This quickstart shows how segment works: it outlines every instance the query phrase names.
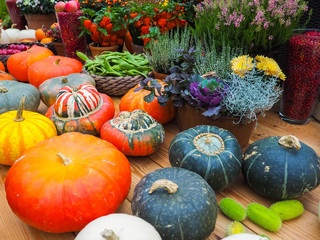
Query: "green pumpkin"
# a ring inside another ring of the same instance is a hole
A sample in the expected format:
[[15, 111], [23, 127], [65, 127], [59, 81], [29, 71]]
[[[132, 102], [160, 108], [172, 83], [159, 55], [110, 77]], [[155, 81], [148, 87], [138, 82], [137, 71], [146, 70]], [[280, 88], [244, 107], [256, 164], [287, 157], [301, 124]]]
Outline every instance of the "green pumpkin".
[[55, 77], [47, 80], [42, 83], [39, 87], [40, 95], [41, 95], [41, 99], [45, 105], [49, 107], [55, 103], [57, 94], [62, 87], [69, 86], [75, 89], [79, 88], [80, 85], [86, 83], [90, 84], [94, 86], [95, 86], [95, 82], [93, 78], [90, 76], [86, 74], [78, 73], [74, 73], [66, 76]]
[[220, 191], [236, 180], [240, 173], [242, 164], [242, 153], [241, 148], [237, 140], [232, 133], [224, 129], [208, 125], [200, 125], [188, 129], [175, 136], [170, 145], [169, 150], [169, 158], [171, 166], [184, 168], [197, 173], [205, 179], [213, 189], [215, 191]]
[[145, 220], [155, 227], [163, 239], [178, 240], [205, 240], [214, 230], [217, 217], [217, 203], [215, 193], [205, 180], [197, 174], [188, 170], [180, 168], [163, 168], [154, 171], [144, 176], [135, 188], [131, 206], [133, 214]]
[[24, 109], [30, 111], [37, 111], [40, 104], [40, 96], [39, 92], [37, 88], [29, 84], [16, 81], [6, 80], [0, 82], [0, 114], [4, 113], [8, 111], [17, 110], [19, 106], [21, 100], [24, 95], [26, 98], [24, 106]]
[[320, 160], [315, 151], [304, 143], [299, 141], [296, 137], [291, 135], [282, 137], [276, 136], [264, 138], [251, 144], [244, 154], [243, 171], [243, 175], [250, 187], [260, 195], [276, 200], [283, 200], [296, 198], [314, 189], [319, 185], [320, 177]]

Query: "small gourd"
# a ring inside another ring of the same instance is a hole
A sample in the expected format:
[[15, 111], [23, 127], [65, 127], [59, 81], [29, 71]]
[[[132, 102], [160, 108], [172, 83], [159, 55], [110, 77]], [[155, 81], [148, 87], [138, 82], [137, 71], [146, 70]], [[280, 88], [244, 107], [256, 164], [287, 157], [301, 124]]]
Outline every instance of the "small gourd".
[[198, 125], [198, 126], [188, 129], [175, 136], [170, 145], [169, 150], [169, 159], [172, 166], [185, 168], [195, 172], [204, 178], [215, 191], [220, 191], [236, 180], [240, 173], [242, 164], [242, 153], [241, 148], [237, 140], [232, 133], [224, 129], [208, 125]]
[[265, 138], [252, 143], [244, 153], [243, 170], [243, 175], [250, 187], [255, 191], [263, 196], [276, 200], [284, 200], [296, 198], [314, 189], [319, 185], [320, 179], [320, 161], [319, 157], [313, 149], [297, 139], [295, 136], [289, 135], [290, 136], [278, 137], [274, 136]]
[[144, 176], [135, 188], [131, 206], [133, 214], [145, 220], [153, 225], [159, 233], [163, 239], [182, 240], [206, 240], [214, 229], [217, 217], [217, 203], [215, 193], [205, 180], [197, 174], [186, 169], [180, 168], [163, 168], [154, 171]]
[[109, 215], [98, 218], [91, 222], [82, 229], [76, 237], [75, 240], [88, 240], [92, 239], [99, 240], [162, 240], [159, 234], [151, 224], [140, 218], [132, 215], [117, 213], [109, 214]]

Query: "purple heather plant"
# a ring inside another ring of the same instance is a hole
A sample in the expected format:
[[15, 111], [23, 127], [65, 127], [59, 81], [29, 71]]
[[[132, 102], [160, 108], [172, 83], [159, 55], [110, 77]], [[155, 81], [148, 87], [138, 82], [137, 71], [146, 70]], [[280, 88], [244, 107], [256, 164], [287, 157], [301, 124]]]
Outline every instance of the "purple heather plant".
[[207, 0], [195, 6], [196, 15], [195, 26], [195, 31], [198, 36], [202, 36], [210, 34], [215, 38], [218, 46], [224, 41], [232, 47], [247, 49], [248, 52], [267, 52], [272, 48], [279, 46], [289, 40], [293, 33], [293, 29], [302, 28], [304, 24], [300, 25], [300, 20], [303, 14], [308, 11], [307, 1], [301, 0]]

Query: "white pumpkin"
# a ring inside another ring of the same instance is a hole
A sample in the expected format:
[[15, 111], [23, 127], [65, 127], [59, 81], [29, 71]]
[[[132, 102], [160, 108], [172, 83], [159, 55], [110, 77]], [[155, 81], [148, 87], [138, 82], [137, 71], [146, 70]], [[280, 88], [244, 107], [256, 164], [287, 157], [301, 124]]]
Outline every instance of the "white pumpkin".
[[33, 29], [28, 29], [26, 26], [26, 29], [20, 31], [19, 39], [21, 40], [22, 39], [36, 39], [35, 32], [37, 31]]
[[0, 44], [5, 44], [10, 42], [10, 40], [6, 32], [6, 30], [0, 29]]
[[20, 38], [19, 39], [20, 35], [20, 30], [16, 28], [11, 27], [11, 28], [5, 30], [6, 33], [9, 39], [9, 42], [17, 42]]
[[117, 213], [114, 214], [112, 214], [98, 218], [90, 223], [83, 229], [79, 233], [74, 240], [162, 240], [159, 234], [151, 224], [140, 218], [132, 215]]
[[245, 233], [241, 233], [237, 234], [234, 234], [222, 239], [223, 240], [268, 240], [268, 238], [253, 234]]

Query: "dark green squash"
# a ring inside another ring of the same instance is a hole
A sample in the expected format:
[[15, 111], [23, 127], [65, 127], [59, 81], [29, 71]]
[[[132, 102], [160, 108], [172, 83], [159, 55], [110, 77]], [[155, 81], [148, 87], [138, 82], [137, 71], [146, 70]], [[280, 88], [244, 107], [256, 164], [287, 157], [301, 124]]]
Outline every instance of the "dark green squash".
[[154, 171], [144, 176], [135, 188], [131, 206], [133, 214], [145, 220], [154, 226], [164, 240], [205, 240], [211, 233], [214, 230], [217, 216], [217, 203], [215, 193], [205, 180], [197, 174], [188, 170], [180, 168], [163, 168]]
[[90, 76], [86, 74], [78, 73], [74, 73], [69, 75], [51, 78], [45, 81], [39, 86], [39, 90], [41, 97], [41, 99], [45, 105], [49, 107], [55, 103], [57, 94], [62, 87], [69, 86], [76, 89], [81, 85], [85, 83], [91, 84], [91, 85], [95, 86], [95, 82], [93, 78]]
[[198, 125], [198, 126], [188, 129], [175, 136], [170, 145], [169, 150], [169, 159], [172, 166], [184, 168], [197, 173], [203, 177], [215, 191], [220, 191], [225, 188], [234, 181], [240, 174], [242, 162], [242, 153], [241, 148], [237, 140], [232, 133], [224, 129], [208, 125]]
[[24, 109], [30, 111], [37, 111], [40, 104], [40, 96], [39, 92], [37, 88], [29, 84], [16, 81], [8, 80], [0, 81], [0, 114], [4, 113], [8, 111], [17, 110], [19, 106], [21, 100], [24, 95], [26, 98], [24, 106]]
[[315, 151], [304, 143], [299, 141], [296, 137], [291, 135], [282, 137], [277, 136], [269, 137], [259, 140], [251, 144], [244, 154], [243, 175], [250, 187], [260, 195], [276, 200], [294, 199], [314, 189], [319, 185], [320, 177], [320, 160]]

